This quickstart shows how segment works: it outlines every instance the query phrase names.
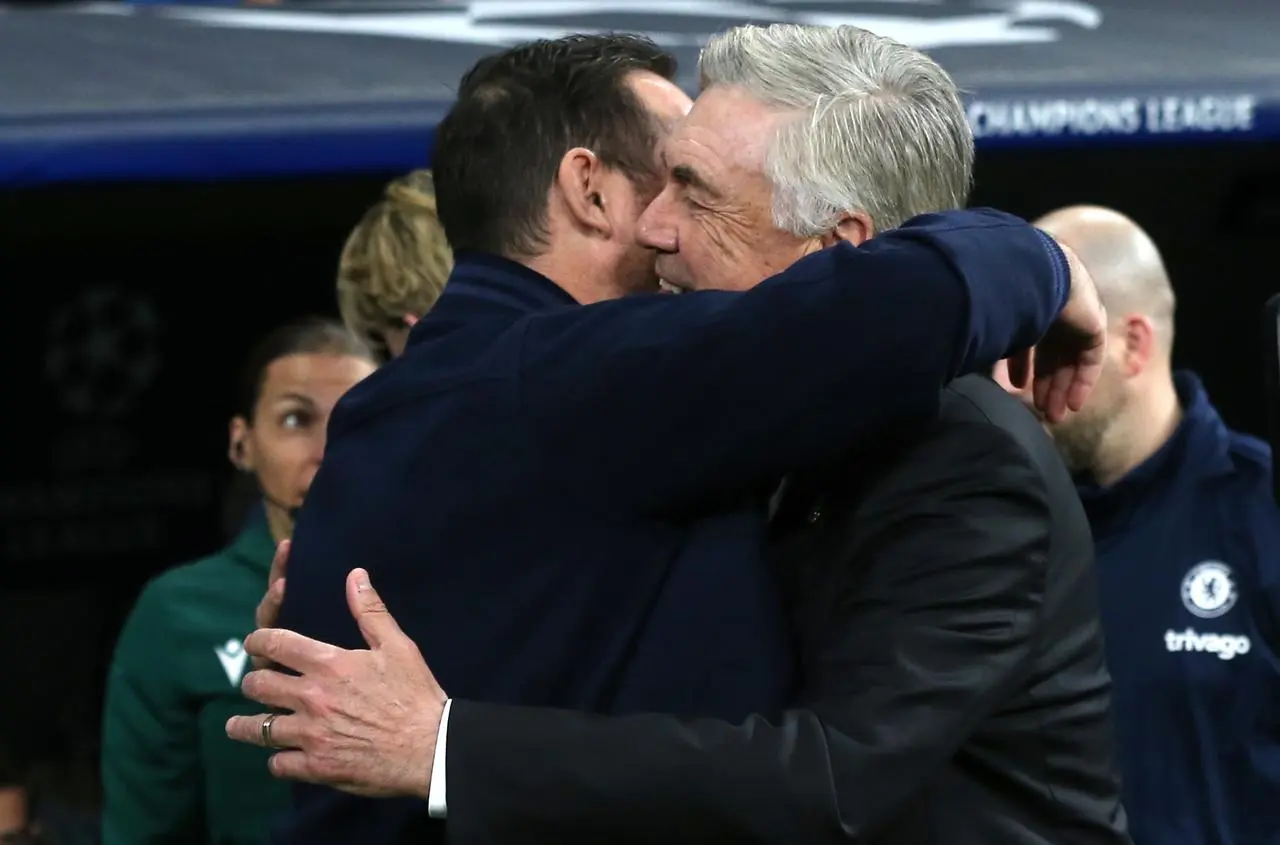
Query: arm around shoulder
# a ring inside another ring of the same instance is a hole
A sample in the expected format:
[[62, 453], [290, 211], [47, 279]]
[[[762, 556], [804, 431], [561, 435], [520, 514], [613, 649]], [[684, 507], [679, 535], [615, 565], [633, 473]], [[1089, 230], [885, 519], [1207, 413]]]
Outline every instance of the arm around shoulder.
[[901, 422], [927, 420], [936, 409], [938, 389], [956, 374], [988, 368], [1011, 351], [1033, 345], [1060, 311], [1071, 286], [1064, 258], [1055, 243], [1017, 218], [985, 209], [924, 216], [857, 247], [843, 244], [815, 253], [744, 293], [707, 291], [668, 297], [636, 297], [534, 316], [524, 323], [519, 383], [522, 407], [546, 449], [630, 506], [653, 510], [742, 488], [842, 453], [860, 437]]

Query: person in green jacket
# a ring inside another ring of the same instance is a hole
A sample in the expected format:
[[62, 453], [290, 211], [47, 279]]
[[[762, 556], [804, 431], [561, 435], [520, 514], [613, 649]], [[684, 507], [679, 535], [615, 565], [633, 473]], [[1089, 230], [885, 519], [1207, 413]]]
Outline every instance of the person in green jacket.
[[228, 741], [224, 727], [230, 715], [256, 713], [259, 706], [243, 698], [238, 687], [248, 664], [241, 640], [254, 629], [254, 611], [264, 592], [276, 544], [291, 535], [294, 518], [322, 458], [329, 413], [342, 394], [375, 369], [375, 354], [367, 343], [334, 321], [312, 318], [276, 329], [255, 348], [247, 364], [237, 414], [231, 419], [229, 456], [236, 468], [256, 479], [262, 498], [241, 534], [228, 547], [209, 557], [162, 573], [144, 588], [120, 635], [109, 673], [102, 750], [104, 845], [207, 843], [219, 845], [256, 845], [267, 841], [272, 819], [289, 801], [288, 787], [267, 773], [268, 751]]

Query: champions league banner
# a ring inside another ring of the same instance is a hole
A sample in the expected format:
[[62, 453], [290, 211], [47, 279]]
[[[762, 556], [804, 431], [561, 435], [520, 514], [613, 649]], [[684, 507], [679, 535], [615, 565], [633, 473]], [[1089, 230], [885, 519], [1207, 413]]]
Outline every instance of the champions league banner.
[[860, 26], [931, 52], [966, 91], [968, 115], [980, 148], [1275, 139], [1280, 132], [1280, 12], [1261, 0], [804, 0], [461, 0], [391, 4], [360, 0], [346, 3], [305, 2], [253, 8], [230, 4], [94, 3], [30, 10], [0, 10], [0, 186], [93, 180], [206, 179], [355, 172], [395, 172], [423, 164], [429, 153], [431, 131], [447, 109], [459, 76], [480, 56], [519, 42], [574, 32], [631, 31], [644, 33], [678, 55], [683, 86], [695, 91], [697, 51], [710, 35], [736, 24], [782, 22]]

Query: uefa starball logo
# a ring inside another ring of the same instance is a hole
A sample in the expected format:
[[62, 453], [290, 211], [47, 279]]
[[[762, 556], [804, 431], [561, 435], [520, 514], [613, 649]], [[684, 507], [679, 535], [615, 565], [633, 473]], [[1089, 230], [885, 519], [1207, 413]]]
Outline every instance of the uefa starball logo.
[[313, 10], [168, 7], [155, 13], [199, 24], [246, 29], [394, 37], [497, 47], [573, 33], [625, 31], [642, 33], [667, 48], [698, 48], [713, 34], [739, 24], [789, 23], [826, 26], [853, 25], [922, 49], [1044, 43], [1060, 40], [1064, 28], [1095, 29], [1103, 22], [1098, 7], [1081, 0], [712, 0], [479, 0], [389, 5], [366, 1]]
[[112, 418], [127, 412], [154, 383], [161, 365], [160, 335], [162, 327], [159, 313], [150, 298], [141, 293], [113, 287], [93, 287], [68, 300], [51, 315], [45, 361], [45, 375], [66, 410], [80, 417]]

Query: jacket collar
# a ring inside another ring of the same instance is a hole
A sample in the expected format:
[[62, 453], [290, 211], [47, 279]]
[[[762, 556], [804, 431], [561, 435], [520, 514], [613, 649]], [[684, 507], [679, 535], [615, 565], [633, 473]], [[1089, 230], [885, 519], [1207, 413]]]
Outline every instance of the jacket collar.
[[1159, 491], [1168, 489], [1191, 478], [1207, 478], [1231, 471], [1230, 432], [1212, 404], [1199, 378], [1190, 372], [1175, 372], [1174, 380], [1183, 418], [1168, 441], [1149, 458], [1114, 484], [1103, 488], [1087, 477], [1077, 478], [1078, 490], [1096, 535], [1104, 535], [1125, 525], [1141, 505]]
[[275, 542], [270, 533], [264, 509], [260, 503], [252, 508], [239, 535], [234, 539], [228, 549], [228, 553], [234, 558], [256, 570], [260, 570], [264, 576], [270, 571], [270, 567], [275, 551]]
[[548, 278], [526, 266], [494, 254], [475, 252], [461, 252], [455, 256], [455, 264], [441, 298], [428, 314], [430, 318], [461, 319], [489, 316], [529, 313], [577, 304], [574, 298]]

